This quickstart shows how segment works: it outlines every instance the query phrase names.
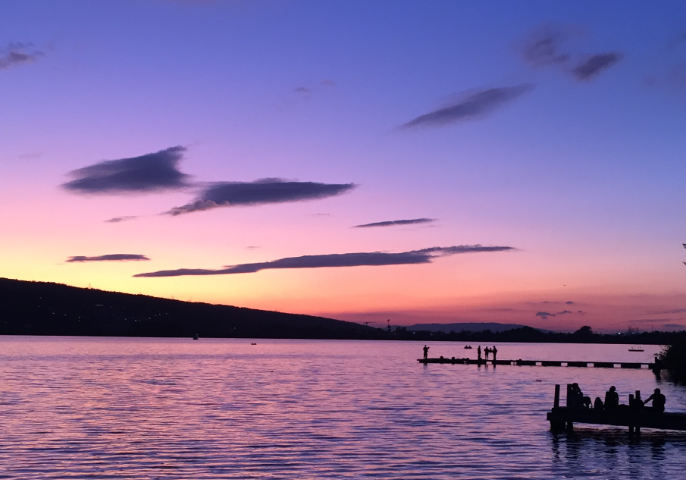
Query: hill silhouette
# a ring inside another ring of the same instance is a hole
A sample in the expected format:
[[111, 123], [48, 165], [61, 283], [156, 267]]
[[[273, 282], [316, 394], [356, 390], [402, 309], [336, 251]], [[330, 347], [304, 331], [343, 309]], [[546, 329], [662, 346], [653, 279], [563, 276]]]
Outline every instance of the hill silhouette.
[[437, 323], [417, 324], [406, 327], [408, 331], [418, 331], [441, 332], [445, 333], [454, 332], [477, 332], [490, 331], [494, 333], [517, 329], [525, 327], [525, 325], [515, 324], [508, 324], [489, 322], [468, 322], [464, 323], [455, 323], [441, 324]]
[[276, 312], [230, 306], [172, 300], [143, 295], [136, 295], [75, 287], [53, 283], [24, 281], [0, 278], [0, 335], [132, 336], [190, 337], [196, 334], [202, 337], [358, 339], [380, 338], [381, 330], [354, 323], [321, 317]]

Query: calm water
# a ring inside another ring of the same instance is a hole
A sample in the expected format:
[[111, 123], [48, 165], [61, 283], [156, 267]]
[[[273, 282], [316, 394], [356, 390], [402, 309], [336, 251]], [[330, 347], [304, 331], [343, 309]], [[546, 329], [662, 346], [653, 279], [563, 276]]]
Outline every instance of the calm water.
[[[251, 340], [121, 339], [31, 337], [0, 337], [0, 478], [26, 479], [105, 478], [150, 479], [261, 478], [296, 479], [342, 478], [427, 479], [478, 478], [683, 478], [686, 447], [686, 434], [645, 431], [641, 441], [630, 441], [625, 429], [578, 427], [574, 434], [551, 434], [544, 414], [552, 407], [554, 383], [578, 382], [586, 394], [602, 397], [610, 385], [617, 386], [622, 401], [637, 388], [648, 395], [658, 384], [667, 397], [667, 411], [686, 411], [686, 389], [657, 381], [649, 371], [498, 366], [418, 365], [422, 344], [412, 342], [304, 341]], [[645, 353], [630, 353], [627, 346], [598, 345], [498, 344], [499, 358], [610, 361], [650, 361], [660, 347], [646, 347]], [[461, 344], [431, 343], [430, 356], [476, 356], [476, 350], [465, 351]]]

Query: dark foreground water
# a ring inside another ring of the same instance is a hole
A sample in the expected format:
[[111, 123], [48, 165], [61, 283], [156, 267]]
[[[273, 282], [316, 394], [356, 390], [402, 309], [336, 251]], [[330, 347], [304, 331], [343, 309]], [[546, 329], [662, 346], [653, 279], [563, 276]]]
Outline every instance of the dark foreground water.
[[[646, 430], [639, 441], [629, 440], [626, 429], [579, 426], [574, 434], [551, 434], [544, 414], [552, 407], [554, 383], [578, 382], [586, 394], [602, 397], [610, 384], [618, 387], [622, 403], [636, 388], [648, 395], [658, 384], [667, 397], [667, 411], [686, 411], [686, 389], [656, 380], [649, 371], [499, 366], [418, 365], [422, 344], [410, 342], [304, 341], [249, 340], [131, 339], [0, 337], [0, 478], [24, 479], [111, 478], [144, 479], [266, 478], [273, 479], [368, 478], [398, 479], [507, 478], [685, 478], [686, 435]], [[622, 345], [499, 344], [499, 358], [607, 361], [649, 361], [659, 347], [646, 347], [646, 353], [631, 353]], [[476, 356], [476, 350], [462, 350], [463, 344], [431, 343], [431, 356]]]

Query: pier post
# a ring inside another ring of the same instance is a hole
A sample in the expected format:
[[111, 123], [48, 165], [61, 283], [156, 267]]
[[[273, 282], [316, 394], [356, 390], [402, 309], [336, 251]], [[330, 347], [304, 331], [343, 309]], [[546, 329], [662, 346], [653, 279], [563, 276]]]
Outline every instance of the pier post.
[[560, 385], [556, 383], [555, 388], [554, 407], [555, 408], [559, 408], [560, 392]]

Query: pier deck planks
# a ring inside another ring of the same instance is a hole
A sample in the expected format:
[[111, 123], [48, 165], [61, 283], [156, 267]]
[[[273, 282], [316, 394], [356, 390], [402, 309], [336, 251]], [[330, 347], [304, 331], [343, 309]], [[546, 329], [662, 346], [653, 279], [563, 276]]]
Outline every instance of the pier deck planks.
[[618, 363], [608, 362], [565, 361], [533, 360], [480, 360], [465, 358], [448, 358], [442, 357], [438, 358], [417, 359], [418, 363], [427, 364], [431, 363], [448, 364], [479, 365], [503, 365], [526, 366], [561, 367], [596, 368], [612, 368], [635, 369], [647, 369], [651, 370], [655, 368], [655, 363], [627, 362]]

